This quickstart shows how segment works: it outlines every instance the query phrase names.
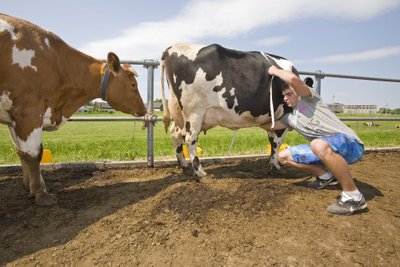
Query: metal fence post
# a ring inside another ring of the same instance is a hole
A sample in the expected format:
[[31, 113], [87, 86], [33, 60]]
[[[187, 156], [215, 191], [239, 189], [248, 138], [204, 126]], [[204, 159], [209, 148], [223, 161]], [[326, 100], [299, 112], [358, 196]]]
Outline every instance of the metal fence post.
[[322, 70], [318, 70], [314, 73], [317, 73], [315, 74], [316, 82], [316, 89], [317, 93], [321, 96], [321, 79], [323, 79], [324, 78], [321, 71]]
[[[146, 67], [148, 71], [147, 76], [147, 112], [151, 114], [153, 114], [154, 109], [153, 105], [154, 91], [154, 70], [157, 65], [155, 64], [154, 60], [145, 60], [144, 63], [144, 67]], [[148, 125], [147, 130], [147, 167], [154, 167], [154, 128], [152, 120]], [[153, 118], [148, 118], [151, 119]]]

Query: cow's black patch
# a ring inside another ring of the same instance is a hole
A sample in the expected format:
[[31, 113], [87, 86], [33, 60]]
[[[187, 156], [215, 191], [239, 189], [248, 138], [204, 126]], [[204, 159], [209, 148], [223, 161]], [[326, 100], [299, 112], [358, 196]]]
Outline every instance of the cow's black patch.
[[198, 156], [195, 156], [193, 160], [193, 168], [197, 171], [199, 170], [200, 162]]
[[185, 125], [185, 129], [187, 133], [190, 133], [190, 125], [191, 125], [189, 121], [187, 121]]
[[281, 56], [279, 56], [274, 54], [268, 53], [264, 53], [271, 57], [275, 58], [276, 59], [283, 60], [287, 60], [287, 59]]
[[176, 153], [181, 153], [183, 150], [183, 145], [182, 144], [176, 147]]

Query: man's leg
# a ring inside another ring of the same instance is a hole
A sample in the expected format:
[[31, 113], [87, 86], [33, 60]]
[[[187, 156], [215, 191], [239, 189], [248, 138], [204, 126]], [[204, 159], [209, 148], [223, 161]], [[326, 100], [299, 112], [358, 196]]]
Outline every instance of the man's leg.
[[357, 211], [363, 210], [367, 208], [367, 203], [363, 195], [357, 188], [351, 175], [347, 161], [339, 154], [333, 151], [331, 147], [325, 140], [319, 139], [315, 139], [310, 144], [313, 151], [321, 160], [331, 171], [335, 176], [340, 183], [343, 191], [337, 201], [337, 202], [329, 206], [327, 209], [329, 212], [340, 215], [349, 215]]
[[358, 190], [356, 186], [350, 172], [349, 167], [345, 159], [340, 155], [334, 152], [327, 142], [321, 139], [315, 139], [310, 144], [313, 151], [329, 169], [340, 183], [342, 187], [343, 191], [351, 191]]
[[326, 169], [323, 166], [319, 165], [304, 164], [296, 162], [293, 158], [289, 150], [285, 149], [286, 150], [281, 151], [278, 156], [278, 160], [282, 165], [300, 170], [311, 174], [312, 175], [317, 176], [324, 175], [322, 174], [326, 173]]

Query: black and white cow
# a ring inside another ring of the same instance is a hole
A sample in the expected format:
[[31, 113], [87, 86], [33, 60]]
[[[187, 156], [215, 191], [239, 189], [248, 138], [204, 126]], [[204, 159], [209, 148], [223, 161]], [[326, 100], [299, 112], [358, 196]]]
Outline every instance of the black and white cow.
[[[278, 169], [277, 152], [287, 130], [273, 131], [274, 121], [290, 110], [284, 103], [281, 88], [283, 82], [277, 77], [271, 77], [266, 71], [272, 64], [298, 74], [292, 63], [284, 58], [259, 52], [246, 52], [228, 49], [216, 44], [206, 46], [190, 44], [176, 44], [164, 50], [161, 63], [161, 76], [162, 94], [164, 109], [164, 124], [167, 131], [172, 118], [173, 122], [170, 129], [179, 165], [186, 171], [189, 167], [184, 157], [182, 148], [183, 140], [186, 144], [190, 155], [190, 159], [196, 176], [201, 177], [207, 174], [202, 168], [196, 150], [198, 136], [201, 131], [205, 131], [219, 125], [232, 129], [257, 126], [267, 130], [271, 144], [271, 151], [270, 164]], [[164, 89], [164, 70], [170, 90], [169, 102], [166, 104]]]

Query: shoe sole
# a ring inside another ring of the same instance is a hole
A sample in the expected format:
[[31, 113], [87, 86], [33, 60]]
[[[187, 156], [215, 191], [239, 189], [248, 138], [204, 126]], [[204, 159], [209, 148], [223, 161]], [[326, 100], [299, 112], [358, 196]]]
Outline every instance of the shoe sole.
[[337, 181], [333, 181], [335, 182], [332, 182], [325, 184], [324, 185], [315, 187], [316, 186], [310, 186], [309, 184], [305, 185], [309, 188], [316, 189], [321, 189], [331, 186], [335, 186], [339, 184], [339, 182]]
[[360, 207], [352, 211], [350, 211], [346, 213], [338, 213], [328, 210], [327, 211], [332, 214], [339, 215], [346, 215], [346, 216], [360, 213], [365, 212], [367, 211], [367, 207], [368, 207], [367, 203], [364, 204]]

